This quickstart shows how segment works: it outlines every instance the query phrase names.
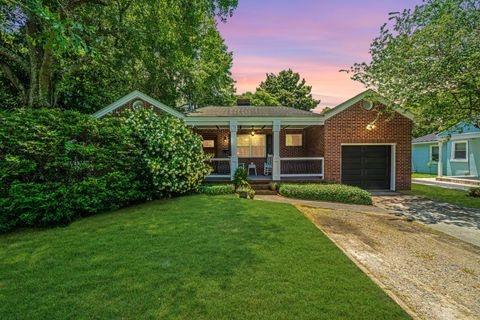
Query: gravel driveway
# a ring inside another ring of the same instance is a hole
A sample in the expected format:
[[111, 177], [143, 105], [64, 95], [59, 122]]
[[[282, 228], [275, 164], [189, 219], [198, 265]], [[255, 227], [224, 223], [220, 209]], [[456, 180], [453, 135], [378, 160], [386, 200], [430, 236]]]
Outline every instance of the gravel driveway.
[[431, 227], [473, 244], [480, 247], [480, 209], [469, 208], [461, 207], [447, 203], [427, 199], [410, 195], [405, 195], [392, 193], [392, 194], [373, 197], [373, 201], [376, 206], [384, 209], [398, 216], [402, 216], [416, 220], [429, 225]]
[[[338, 209], [328, 209], [303, 206], [296, 206], [311, 220], [366, 272], [414, 316], [423, 319], [480, 319], [480, 248], [454, 238], [416, 222], [409, 222], [405, 218], [387, 214], [357, 212]], [[466, 223], [473, 223], [467, 219]]]

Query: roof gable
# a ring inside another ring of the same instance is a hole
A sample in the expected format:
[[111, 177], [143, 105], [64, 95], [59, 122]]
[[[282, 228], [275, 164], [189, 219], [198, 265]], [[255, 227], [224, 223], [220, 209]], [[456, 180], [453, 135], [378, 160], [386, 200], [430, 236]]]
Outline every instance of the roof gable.
[[93, 116], [97, 118], [100, 118], [107, 114], [112, 112], [117, 109], [125, 105], [129, 102], [136, 99], [140, 99], [161, 110], [169, 114], [178, 118], [184, 118], [184, 114], [181, 113], [168, 106], [153, 98], [137, 90], [136, 90], [123, 97], [102, 109], [94, 113]]
[[[324, 114], [325, 120], [326, 120], [332, 117], [354, 105], [364, 99], [370, 94], [375, 93], [375, 91], [369, 89], [365, 91], [338, 105]], [[400, 114], [413, 121], [414, 115], [407, 111], [403, 110], [399, 108], [395, 108], [394, 111]], [[376, 98], [377, 101], [385, 105], [388, 103], [380, 98]]]
[[472, 124], [464, 122], [461, 122], [446, 131], [439, 133], [441, 134], [438, 135], [443, 137], [455, 134], [465, 134], [476, 133], [480, 133], [480, 128]]

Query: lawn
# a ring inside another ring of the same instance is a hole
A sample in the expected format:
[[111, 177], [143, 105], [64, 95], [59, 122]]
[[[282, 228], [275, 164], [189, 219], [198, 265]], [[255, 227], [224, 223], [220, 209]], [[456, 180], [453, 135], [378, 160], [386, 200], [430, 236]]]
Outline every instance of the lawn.
[[412, 178], [436, 178], [437, 176], [436, 174], [432, 174], [416, 173], [412, 173]]
[[210, 196], [198, 195], [148, 203], [79, 220], [64, 228], [22, 231], [0, 236], [0, 319], [30, 318], [47, 319], [128, 318], [217, 319], [311, 319], [315, 318], [374, 319], [400, 319], [409, 317], [292, 205], [238, 199], [233, 196]]
[[434, 186], [430, 186], [412, 183], [412, 189], [408, 191], [401, 191], [404, 193], [424, 197], [429, 199], [442, 201], [453, 204], [466, 207], [480, 208], [480, 198], [469, 197], [467, 192], [459, 190], [448, 189], [440, 187]]

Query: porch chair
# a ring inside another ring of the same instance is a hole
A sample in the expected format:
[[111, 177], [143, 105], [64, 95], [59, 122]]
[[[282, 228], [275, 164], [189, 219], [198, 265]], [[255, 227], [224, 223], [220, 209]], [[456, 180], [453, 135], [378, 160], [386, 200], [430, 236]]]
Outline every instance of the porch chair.
[[264, 175], [266, 176], [270, 174], [272, 174], [273, 166], [273, 155], [269, 154], [268, 153], [266, 162], [264, 164]]

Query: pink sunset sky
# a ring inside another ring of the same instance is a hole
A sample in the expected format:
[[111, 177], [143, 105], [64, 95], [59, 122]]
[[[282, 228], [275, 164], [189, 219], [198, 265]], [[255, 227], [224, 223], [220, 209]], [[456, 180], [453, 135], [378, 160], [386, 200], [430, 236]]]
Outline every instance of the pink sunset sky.
[[232, 17], [225, 23], [219, 23], [219, 29], [234, 57], [232, 72], [236, 83], [237, 92], [254, 91], [260, 82], [265, 79], [265, 73], [277, 73], [282, 70], [290, 68], [302, 75], [311, 86], [314, 97], [321, 100], [318, 110], [326, 106], [334, 106], [364, 90], [363, 85], [350, 79], [348, 74], [338, 71], [347, 68], [357, 62], [368, 61], [370, 56], [368, 52], [371, 41], [379, 34], [380, 25], [388, 21], [388, 13], [402, 10], [420, 4], [422, 0], [339, 0], [335, 1], [305, 0], [239, 0], [239, 4]]

